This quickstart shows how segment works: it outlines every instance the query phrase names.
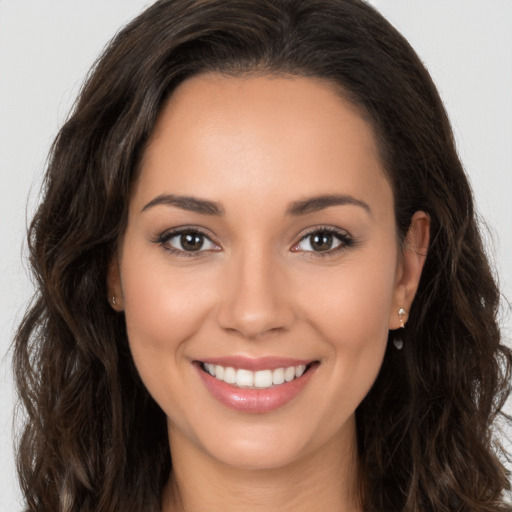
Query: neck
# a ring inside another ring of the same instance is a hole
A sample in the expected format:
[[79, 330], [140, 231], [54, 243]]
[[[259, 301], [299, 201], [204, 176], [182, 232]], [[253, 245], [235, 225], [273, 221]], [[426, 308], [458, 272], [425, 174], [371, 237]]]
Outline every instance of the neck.
[[358, 489], [358, 467], [354, 428], [354, 434], [351, 442], [347, 444], [346, 439], [334, 437], [318, 450], [279, 468], [249, 469], [229, 466], [211, 458], [184, 438], [171, 439], [171, 449], [173, 457], [173, 470], [163, 497], [163, 512], [203, 512], [220, 509], [224, 512], [309, 512], [320, 509], [324, 512], [358, 512], [362, 510]]

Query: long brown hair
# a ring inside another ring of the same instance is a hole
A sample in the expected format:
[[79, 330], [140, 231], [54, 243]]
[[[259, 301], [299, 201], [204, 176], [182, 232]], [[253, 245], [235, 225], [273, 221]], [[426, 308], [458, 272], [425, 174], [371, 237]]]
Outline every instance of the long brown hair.
[[210, 71], [239, 75], [249, 72], [317, 77], [338, 85], [340, 90], [370, 120], [378, 138], [382, 160], [394, 192], [397, 231], [404, 237], [414, 212], [424, 210], [431, 218], [431, 243], [422, 278], [405, 332], [404, 350], [396, 351], [390, 339], [380, 375], [356, 413], [365, 511], [511, 511], [502, 494], [510, 485], [498, 454], [493, 425], [510, 391], [512, 353], [502, 342], [496, 318], [500, 296], [483, 249], [468, 182], [456, 152], [448, 118], [430, 76], [406, 40], [370, 6], [360, 0], [162, 0], [155, 3], [116, 36], [99, 59], [84, 86], [73, 111], [53, 144], [44, 184], [43, 199], [28, 231], [30, 259], [38, 290], [16, 336], [14, 364], [19, 394], [28, 417], [19, 442], [17, 461], [27, 511], [96, 512], [160, 510], [160, 493], [172, 467], [164, 415], [140, 382], [128, 348], [123, 315], [116, 314], [107, 303], [106, 270], [126, 223], [128, 203], [140, 160], [162, 105], [177, 85], [190, 76]]

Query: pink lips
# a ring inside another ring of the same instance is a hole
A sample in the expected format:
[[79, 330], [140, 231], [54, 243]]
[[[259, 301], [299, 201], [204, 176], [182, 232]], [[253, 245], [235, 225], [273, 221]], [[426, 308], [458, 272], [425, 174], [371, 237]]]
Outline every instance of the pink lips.
[[235, 357], [226, 357], [224, 358], [210, 358], [201, 362], [226, 367], [242, 368], [253, 371], [268, 369], [273, 370], [278, 368], [310, 364], [308, 370], [300, 377], [288, 382], [268, 388], [259, 389], [245, 388], [240, 388], [217, 379], [203, 370], [200, 361], [196, 361], [195, 365], [199, 375], [208, 390], [219, 402], [228, 407], [242, 412], [257, 413], [269, 412], [283, 406], [296, 397], [309, 381], [319, 364], [313, 364], [309, 361], [285, 358], [262, 358], [258, 359]]

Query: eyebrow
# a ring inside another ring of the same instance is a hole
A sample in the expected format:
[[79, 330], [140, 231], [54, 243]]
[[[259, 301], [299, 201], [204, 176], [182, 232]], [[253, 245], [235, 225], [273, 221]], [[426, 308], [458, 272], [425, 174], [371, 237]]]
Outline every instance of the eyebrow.
[[[329, 195], [323, 195], [292, 202], [288, 207], [286, 211], [286, 215], [298, 216], [304, 215], [322, 210], [332, 206], [349, 205], [354, 205], [363, 208], [367, 213], [372, 214], [371, 209], [367, 203], [349, 195], [341, 194], [331, 194]], [[205, 215], [223, 216], [225, 212], [220, 204], [212, 201], [189, 196], [179, 196], [172, 194], [161, 194], [153, 199], [142, 208], [141, 213], [158, 205], [176, 206], [181, 209]]]
[[347, 205], [354, 205], [363, 208], [370, 216], [372, 213], [370, 206], [365, 202], [349, 195], [339, 194], [331, 194], [312, 197], [291, 203], [286, 212], [288, 215], [295, 216], [299, 216], [319, 211], [332, 206]]
[[218, 203], [211, 201], [188, 196], [178, 196], [171, 194], [163, 194], [156, 197], [144, 206], [141, 211], [141, 213], [157, 205], [163, 205], [174, 206], [185, 210], [194, 212], [205, 215], [209, 215], [220, 216], [224, 215], [224, 210]]

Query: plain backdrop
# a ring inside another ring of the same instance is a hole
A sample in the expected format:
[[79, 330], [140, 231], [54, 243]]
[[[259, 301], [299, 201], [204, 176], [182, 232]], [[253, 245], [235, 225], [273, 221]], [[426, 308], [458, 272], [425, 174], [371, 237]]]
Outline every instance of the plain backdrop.
[[[13, 455], [13, 409], [15, 401], [11, 375], [9, 351], [13, 333], [32, 292], [27, 270], [24, 240], [27, 221], [34, 211], [48, 148], [71, 107], [84, 76], [103, 47], [119, 28], [152, 2], [145, 0], [0, 0], [0, 512], [20, 512], [22, 506], [17, 488]], [[494, 259], [504, 294], [512, 299], [512, 133], [512, 0], [372, 0], [373, 4], [407, 37], [427, 66], [440, 90], [451, 118], [460, 154], [471, 180], [480, 213], [491, 229], [486, 238], [489, 253]], [[508, 339], [512, 331], [510, 317], [504, 321]]]

